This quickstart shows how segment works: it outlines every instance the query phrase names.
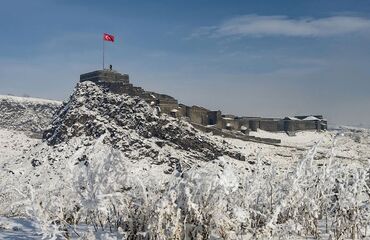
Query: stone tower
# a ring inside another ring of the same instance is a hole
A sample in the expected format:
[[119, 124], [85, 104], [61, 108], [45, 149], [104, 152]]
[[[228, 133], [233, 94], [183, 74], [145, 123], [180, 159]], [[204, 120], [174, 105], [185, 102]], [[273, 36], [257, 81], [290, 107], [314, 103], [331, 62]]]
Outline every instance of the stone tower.
[[109, 70], [98, 70], [96, 71], [95, 71], [83, 74], [80, 75], [80, 82], [89, 81], [96, 82], [94, 83], [109, 82], [120, 82], [125, 84], [129, 84], [129, 75], [127, 74], [122, 74], [115, 71]]

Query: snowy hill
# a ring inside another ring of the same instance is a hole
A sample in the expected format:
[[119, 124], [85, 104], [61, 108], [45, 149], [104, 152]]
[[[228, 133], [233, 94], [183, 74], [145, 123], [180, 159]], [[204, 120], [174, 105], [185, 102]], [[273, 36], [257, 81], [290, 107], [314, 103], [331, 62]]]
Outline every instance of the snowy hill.
[[51, 123], [53, 115], [60, 106], [62, 102], [49, 100], [34, 98], [22, 97], [8, 96], [0, 95], [0, 128], [10, 129], [22, 131], [26, 132], [35, 136], [41, 136], [43, 130]]
[[[27, 150], [20, 150], [16, 146], [23, 137], [21, 133], [4, 130], [0, 133], [5, 137], [2, 144], [5, 148], [1, 165], [0, 176], [3, 180], [1, 186], [0, 202], [8, 207], [0, 208], [0, 215], [28, 215], [26, 202], [30, 203], [29, 192], [32, 188], [34, 198], [43, 202], [44, 207], [55, 207], [55, 203], [65, 200], [69, 202], [66, 206], [76, 207], [82, 199], [83, 203], [94, 194], [94, 201], [104, 209], [107, 205], [107, 199], [102, 199], [99, 195], [121, 195], [142, 197], [146, 195], [151, 201], [157, 201], [163, 193], [175, 183], [190, 178], [188, 174], [195, 168], [201, 171], [214, 169], [209, 176], [216, 177], [229, 161], [239, 161], [242, 165], [246, 157], [230, 144], [194, 129], [189, 123], [164, 115], [158, 116], [154, 110], [144, 101], [139, 98], [109, 93], [92, 83], [86, 82], [78, 85], [71, 97], [58, 112], [50, 128], [44, 133], [44, 141], [35, 140], [24, 144]], [[229, 187], [234, 189], [238, 183], [233, 180]], [[99, 185], [89, 188], [91, 181]], [[32, 215], [44, 214], [33, 212]], [[17, 186], [15, 192], [12, 186]]]
[[168, 147], [173, 148], [186, 155], [201, 157], [207, 160], [212, 160], [223, 155], [228, 155], [238, 159], [243, 157], [240, 153], [229, 151], [231, 146], [214, 141], [205, 134], [197, 130], [185, 121], [173, 118], [165, 114], [158, 116], [153, 108], [143, 100], [138, 97], [131, 97], [127, 95], [121, 95], [108, 92], [91, 82], [85, 82], [79, 84], [68, 102], [61, 108], [52, 124], [51, 128], [45, 132], [44, 137], [50, 145], [55, 145], [59, 143], [66, 142], [76, 137], [82, 137], [85, 141], [93, 141], [104, 135], [104, 143], [105, 143], [128, 154], [137, 151], [138, 156], [134, 157], [148, 157], [156, 160], [161, 149]]
[[[114, 94], [90, 82], [85, 82], [78, 85], [68, 101], [59, 109], [41, 139], [31, 139], [19, 131], [0, 129], [0, 215], [7, 218], [0, 218], [0, 237], [21, 236], [37, 239], [41, 236], [82, 239], [305, 239], [319, 236], [324, 239], [343, 239], [353, 233], [365, 236], [367, 227], [370, 223], [369, 199], [367, 194], [370, 153], [370, 132], [363, 129], [340, 129], [329, 132], [298, 132], [296, 136], [290, 137], [283, 133], [255, 132], [256, 136], [272, 136], [282, 140], [282, 146], [276, 146], [225, 138], [199, 132], [186, 122], [164, 115], [160, 115], [140, 98]], [[14, 233], [13, 226], [19, 227], [19, 232]], [[29, 220], [18, 220], [21, 215]]]

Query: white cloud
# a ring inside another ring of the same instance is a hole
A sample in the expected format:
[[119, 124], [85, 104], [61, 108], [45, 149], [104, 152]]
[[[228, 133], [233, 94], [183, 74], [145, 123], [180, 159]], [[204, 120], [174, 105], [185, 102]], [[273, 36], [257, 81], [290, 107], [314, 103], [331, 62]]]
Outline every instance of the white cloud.
[[300, 37], [321, 37], [361, 32], [370, 31], [370, 19], [361, 17], [349, 16], [336, 16], [324, 18], [307, 18], [293, 19], [286, 16], [269, 16], [247, 15], [230, 18], [217, 26], [200, 28], [197, 32], [193, 33], [193, 36], [205, 35], [214, 36], [277, 36]]

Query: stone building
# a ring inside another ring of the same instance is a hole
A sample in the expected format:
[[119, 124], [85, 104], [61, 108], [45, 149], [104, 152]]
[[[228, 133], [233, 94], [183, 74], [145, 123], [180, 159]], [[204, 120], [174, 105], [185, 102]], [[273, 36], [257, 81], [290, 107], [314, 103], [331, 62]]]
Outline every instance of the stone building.
[[127, 94], [140, 97], [150, 104], [160, 108], [161, 112], [177, 118], [182, 118], [186, 119], [195, 126], [204, 130], [208, 128], [213, 132], [223, 132], [219, 130], [226, 130], [248, 134], [249, 131], [257, 131], [258, 128], [266, 131], [277, 132], [283, 131], [288, 132], [311, 130], [321, 131], [327, 129], [327, 121], [320, 115], [313, 115], [278, 118], [244, 117], [240, 117], [232, 115], [222, 115], [221, 111], [211, 111], [205, 108], [198, 106], [188, 106], [183, 104], [179, 104], [176, 99], [168, 95], [147, 91], [140, 87], [133, 86], [129, 81], [129, 74], [122, 74], [112, 70], [98, 70], [80, 75], [80, 82], [91, 81], [106, 88], [110, 91], [119, 94]]

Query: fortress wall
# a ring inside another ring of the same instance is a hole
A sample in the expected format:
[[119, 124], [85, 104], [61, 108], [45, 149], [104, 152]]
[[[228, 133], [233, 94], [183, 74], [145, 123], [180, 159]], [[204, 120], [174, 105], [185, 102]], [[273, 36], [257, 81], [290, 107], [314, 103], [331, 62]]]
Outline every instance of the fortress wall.
[[207, 109], [196, 106], [192, 106], [190, 110], [190, 121], [194, 122], [195, 123], [204, 125], [208, 125], [208, 111]]
[[98, 82], [96, 83], [106, 88], [110, 90], [108, 91], [110, 91], [117, 94], [128, 94], [132, 95], [133, 84], [123, 84], [120, 82]]
[[228, 118], [223, 117], [222, 120], [222, 127], [223, 129], [236, 130], [240, 130], [240, 124], [238, 120], [233, 118]]
[[273, 132], [286, 131], [291, 131], [289, 132], [295, 131], [316, 130], [320, 130], [321, 128], [325, 128], [325, 123], [323, 127], [321, 127], [323, 122], [325, 121], [303, 120], [294, 120], [272, 119], [266, 119], [263, 118], [259, 119], [255, 119], [249, 120], [249, 128], [255, 132], [258, 128], [262, 130]]
[[240, 128], [243, 126], [248, 129], [250, 128], [249, 123], [249, 119], [245, 118], [239, 118], [235, 120], [238, 121]]
[[185, 117], [189, 118], [190, 116], [190, 107], [183, 104], [179, 104], [179, 116], [184, 117]]
[[162, 113], [170, 114], [172, 110], [175, 110], [173, 109], [179, 110], [178, 106], [179, 105], [174, 103], [168, 102], [164, 102], [160, 101], [159, 104], [160, 108]]
[[260, 120], [258, 119], [252, 119], [250, 120], [249, 121], [249, 126], [252, 131], [257, 131], [258, 128], [260, 128]]
[[327, 121], [324, 120], [320, 122], [320, 129], [323, 130], [327, 130]]
[[221, 111], [209, 111], [207, 112], [208, 116], [207, 115], [208, 119], [208, 125], [215, 125], [217, 127], [221, 128], [222, 124], [221, 123]]
[[284, 123], [284, 127], [285, 131], [290, 131], [290, 132], [294, 131], [298, 131], [317, 130], [326, 130], [327, 128], [326, 121], [320, 120], [321, 121], [307, 120], [302, 120], [298, 121], [294, 120], [285, 120]]
[[83, 74], [80, 75], [80, 82], [87, 81], [97, 82], [101, 81], [110, 82], [116, 82], [129, 83], [129, 75], [125, 74], [121, 74], [114, 71], [104, 70], [97, 70], [99, 71], [95, 71]]
[[301, 131], [306, 130], [317, 130], [317, 125], [316, 121], [308, 121], [303, 120], [301, 121], [296, 121], [295, 126], [295, 130]]
[[176, 104], [179, 102], [176, 99], [170, 96], [165, 94], [161, 94], [153, 92], [145, 91], [145, 94], [150, 96], [151, 98], [160, 100], [161, 101], [171, 102]]
[[133, 85], [132, 90], [132, 94], [135, 95], [140, 96], [144, 95], [145, 92], [143, 88], [139, 87], [134, 87]]
[[297, 131], [296, 130], [297, 121], [298, 122], [300, 121], [295, 120], [284, 120], [284, 131], [291, 132]]
[[238, 120], [236, 116], [235, 115], [227, 114], [226, 115], [222, 115], [222, 119], [221, 117], [222, 123], [222, 128], [225, 128], [231, 130], [238, 130], [240, 129], [240, 125]]
[[[146, 91], [140, 87], [136, 87], [129, 83], [129, 75], [125, 74], [121, 74], [115, 71], [105, 70], [100, 70], [80, 75], [80, 82], [87, 81], [91, 81], [104, 87], [117, 94], [128, 94], [132, 96], [138, 96], [148, 102], [160, 106], [162, 112], [175, 117], [184, 117], [194, 124], [199, 124], [204, 126], [211, 125], [220, 130], [225, 129], [240, 131], [242, 126], [244, 130], [248, 129], [256, 132], [258, 128], [269, 132], [286, 131], [323, 130], [327, 129], [327, 122], [323, 119], [322, 115], [315, 115], [315, 117], [321, 120], [302, 120], [308, 116], [297, 116], [295, 117], [301, 120], [287, 119], [280, 119], [253, 117], [237, 117], [233, 115], [222, 115], [221, 111], [210, 111], [205, 108], [197, 106], [190, 107], [182, 104], [179, 105], [177, 100], [169, 95]], [[172, 112], [175, 108], [178, 112]]]
[[274, 132], [280, 131], [280, 125], [278, 120], [261, 120], [259, 124], [260, 126], [258, 127], [262, 130]]
[[285, 131], [284, 119], [283, 121], [283, 119], [279, 119], [278, 124], [278, 131], [283, 131], [281, 132]]

